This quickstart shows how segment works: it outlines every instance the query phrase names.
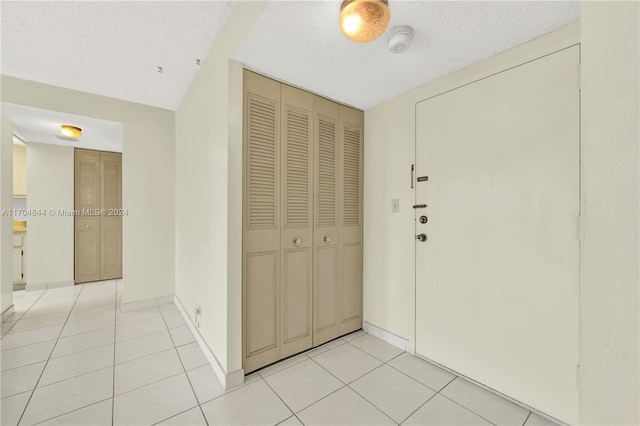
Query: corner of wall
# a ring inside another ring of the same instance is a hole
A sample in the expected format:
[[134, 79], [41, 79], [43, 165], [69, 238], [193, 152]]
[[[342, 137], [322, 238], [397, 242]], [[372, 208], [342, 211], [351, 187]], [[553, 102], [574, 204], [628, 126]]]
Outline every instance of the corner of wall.
[[[13, 279], [12, 275], [13, 267], [13, 260], [12, 256], [13, 244], [13, 225], [12, 216], [2, 214], [0, 218], [0, 271], [1, 287], [0, 295], [1, 303], [0, 312], [5, 312], [13, 306]], [[4, 211], [5, 209], [9, 210], [13, 208], [13, 123], [1, 114], [0, 149], [0, 209]]]

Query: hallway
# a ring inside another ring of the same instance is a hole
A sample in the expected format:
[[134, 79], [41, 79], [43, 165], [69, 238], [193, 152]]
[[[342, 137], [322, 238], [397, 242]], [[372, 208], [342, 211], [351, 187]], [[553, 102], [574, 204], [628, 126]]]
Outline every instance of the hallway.
[[2, 375], [2, 425], [112, 425], [326, 424], [488, 425], [543, 425], [552, 423], [364, 332], [360, 331], [274, 365], [248, 376], [244, 385], [228, 391], [223, 389], [174, 303], [127, 312], [120, 312], [121, 282], [116, 280], [34, 292], [15, 292], [16, 313], [2, 325], [1, 355]]

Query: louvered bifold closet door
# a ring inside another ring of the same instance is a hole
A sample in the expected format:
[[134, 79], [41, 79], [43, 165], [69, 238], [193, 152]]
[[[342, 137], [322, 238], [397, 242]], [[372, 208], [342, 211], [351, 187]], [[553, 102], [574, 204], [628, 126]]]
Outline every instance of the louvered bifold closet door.
[[93, 213], [101, 208], [100, 189], [100, 152], [91, 150], [75, 149], [74, 153], [75, 159], [75, 208], [80, 214], [74, 217], [75, 269], [74, 274], [76, 283], [95, 281], [100, 280], [101, 269], [100, 236], [100, 216]]
[[314, 137], [315, 163], [314, 170], [315, 180], [314, 260], [313, 305], [314, 324], [313, 345], [317, 346], [338, 336], [340, 331], [339, 322], [339, 257], [338, 253], [340, 240], [339, 229], [339, 161], [339, 104], [314, 96], [314, 110], [315, 120]]
[[339, 299], [340, 335], [362, 328], [362, 230], [363, 156], [363, 112], [340, 105], [340, 141], [339, 145], [340, 183], [340, 230], [339, 253], [340, 294]]
[[122, 157], [121, 153], [105, 152], [100, 152], [101, 189], [101, 207], [105, 214], [100, 215], [101, 224], [100, 228], [101, 254], [101, 280], [118, 278], [122, 277], [122, 216], [119, 212], [122, 208]]
[[249, 372], [279, 359], [280, 262], [280, 230], [281, 226], [280, 205], [280, 83], [245, 70], [244, 76], [243, 167], [244, 192], [243, 197], [243, 362], [245, 371]]
[[282, 84], [281, 89], [281, 118], [282, 122], [281, 155], [282, 202], [281, 275], [281, 359], [312, 347], [312, 290], [313, 268], [313, 106], [313, 94]]

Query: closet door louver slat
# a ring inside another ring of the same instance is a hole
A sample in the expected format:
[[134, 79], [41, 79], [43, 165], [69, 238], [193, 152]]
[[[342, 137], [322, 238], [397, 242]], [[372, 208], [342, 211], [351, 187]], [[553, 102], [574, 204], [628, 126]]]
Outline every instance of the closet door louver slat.
[[249, 218], [249, 228], [274, 228], [276, 224], [276, 135], [276, 102], [249, 93], [248, 100], [248, 146], [249, 194], [248, 198]]

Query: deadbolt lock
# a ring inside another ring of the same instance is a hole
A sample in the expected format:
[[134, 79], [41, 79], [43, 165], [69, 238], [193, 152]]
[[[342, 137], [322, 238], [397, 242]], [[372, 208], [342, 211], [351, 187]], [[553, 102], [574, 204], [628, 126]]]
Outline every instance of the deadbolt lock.
[[427, 216], [423, 215], [419, 218], [420, 223], [424, 224], [428, 222], [428, 220]]
[[425, 233], [421, 233], [416, 236], [416, 239], [421, 242], [423, 242], [427, 241], [427, 235]]

